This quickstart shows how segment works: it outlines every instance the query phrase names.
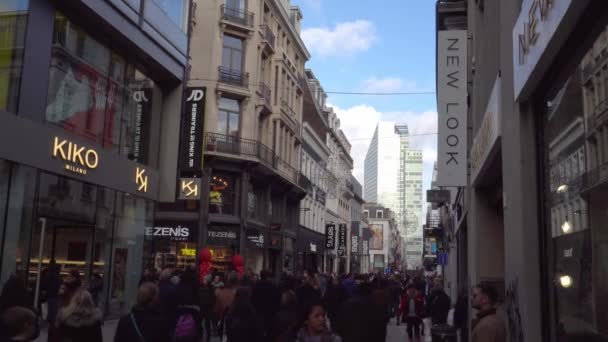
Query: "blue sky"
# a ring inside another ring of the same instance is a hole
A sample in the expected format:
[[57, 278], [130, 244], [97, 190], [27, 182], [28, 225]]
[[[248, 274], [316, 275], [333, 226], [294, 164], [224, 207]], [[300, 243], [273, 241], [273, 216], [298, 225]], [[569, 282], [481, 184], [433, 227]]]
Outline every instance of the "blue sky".
[[[429, 0], [292, 0], [292, 4], [300, 6], [303, 13], [302, 36], [312, 56], [307, 65], [315, 74], [326, 91], [377, 92], [415, 92], [435, 90], [435, 1]], [[342, 127], [353, 146], [352, 154], [355, 161], [354, 175], [362, 182], [363, 160], [376, 123], [381, 120], [407, 123], [412, 134], [436, 132], [437, 126], [435, 95], [387, 96], [330, 95], [328, 102], [334, 107], [340, 118]], [[425, 165], [425, 189], [429, 186], [433, 163], [436, 158], [436, 135], [415, 137], [411, 139], [413, 147], [423, 149]]]

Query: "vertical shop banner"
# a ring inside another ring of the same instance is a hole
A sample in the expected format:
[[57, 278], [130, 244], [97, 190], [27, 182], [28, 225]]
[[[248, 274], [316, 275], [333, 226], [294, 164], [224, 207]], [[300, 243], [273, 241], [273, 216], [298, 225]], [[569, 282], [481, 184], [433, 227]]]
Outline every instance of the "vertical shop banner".
[[203, 144], [205, 105], [206, 87], [188, 87], [185, 94], [186, 99], [182, 117], [182, 127], [180, 147], [180, 168], [183, 170], [199, 170], [202, 168], [203, 152]]
[[338, 256], [342, 257], [346, 257], [347, 241], [346, 242], [347, 237], [346, 224], [340, 224], [339, 226], [338, 239], [338, 248], [337, 252]]
[[467, 61], [467, 49], [468, 43], [466, 30], [448, 30], [438, 32], [437, 53], [437, 82], [438, 86], [437, 93], [438, 123], [438, 168], [437, 183], [441, 186], [467, 186], [467, 180]]
[[147, 154], [149, 141], [151, 112], [152, 108], [153, 93], [153, 89], [149, 88], [145, 88], [143, 89], [134, 91], [132, 95], [134, 101], [136, 105], [135, 110], [135, 130], [132, 154], [132, 160], [138, 163], [145, 163], [149, 160]]
[[327, 224], [326, 227], [326, 248], [329, 249], [334, 249], [335, 247], [335, 235], [336, 233], [334, 224]]

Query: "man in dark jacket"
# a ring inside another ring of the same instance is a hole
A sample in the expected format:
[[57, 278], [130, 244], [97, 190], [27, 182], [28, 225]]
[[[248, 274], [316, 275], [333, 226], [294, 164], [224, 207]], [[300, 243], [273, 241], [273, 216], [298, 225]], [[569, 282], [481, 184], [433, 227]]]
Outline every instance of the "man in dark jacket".
[[38, 337], [40, 330], [36, 316], [33, 311], [24, 307], [20, 307], [12, 307], [6, 310], [0, 317], [0, 341], [5, 342], [27, 342], [35, 340]]
[[271, 279], [271, 273], [264, 270], [260, 272], [261, 279], [254, 286], [252, 294], [252, 302], [257, 314], [263, 325], [263, 332], [266, 337], [272, 327], [272, 323], [275, 316], [280, 309], [281, 303], [281, 294], [277, 286]]
[[432, 325], [442, 324], [447, 324], [447, 319], [451, 305], [451, 301], [449, 297], [443, 289], [442, 281], [439, 277], [434, 280], [434, 286], [428, 298], [427, 307], [427, 311], [431, 319]]
[[157, 310], [159, 298], [159, 289], [155, 284], [148, 282], [142, 284], [138, 291], [137, 298], [137, 302], [131, 313], [124, 316], [120, 319], [115, 333], [114, 342], [130, 342], [134, 341], [159, 342], [166, 342], [172, 340], [172, 326], [171, 322], [167, 317]]
[[359, 286], [355, 295], [344, 303], [341, 308], [337, 317], [336, 328], [338, 335], [342, 337], [342, 342], [356, 342], [385, 341], [387, 330], [386, 312], [384, 307], [375, 303], [372, 297], [372, 288], [370, 284], [364, 283]]

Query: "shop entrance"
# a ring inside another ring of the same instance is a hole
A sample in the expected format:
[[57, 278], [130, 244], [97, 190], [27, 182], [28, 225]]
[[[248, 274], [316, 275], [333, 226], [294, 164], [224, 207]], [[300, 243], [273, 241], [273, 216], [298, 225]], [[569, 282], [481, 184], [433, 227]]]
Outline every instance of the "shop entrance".
[[59, 272], [59, 279], [63, 279], [72, 272], [78, 272], [83, 282], [90, 278], [92, 273], [99, 274], [103, 279], [104, 262], [101, 248], [95, 244], [94, 224], [46, 218], [40, 218], [40, 228], [36, 230], [32, 237], [32, 246], [28, 268], [28, 288], [33, 293], [38, 305], [49, 285], [48, 280], [53, 278], [50, 273], [52, 269], [50, 265], [53, 260], [56, 265], [55, 272]]

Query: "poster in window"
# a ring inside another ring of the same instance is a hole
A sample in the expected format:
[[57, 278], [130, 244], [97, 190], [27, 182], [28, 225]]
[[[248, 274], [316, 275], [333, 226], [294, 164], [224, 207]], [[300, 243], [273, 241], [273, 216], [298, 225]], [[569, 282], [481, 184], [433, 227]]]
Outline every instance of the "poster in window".
[[380, 224], [370, 224], [369, 227], [370, 233], [371, 235], [369, 241], [369, 249], [374, 250], [382, 250], [383, 248], [383, 226]]

